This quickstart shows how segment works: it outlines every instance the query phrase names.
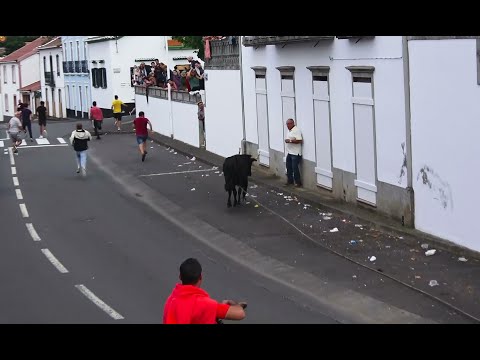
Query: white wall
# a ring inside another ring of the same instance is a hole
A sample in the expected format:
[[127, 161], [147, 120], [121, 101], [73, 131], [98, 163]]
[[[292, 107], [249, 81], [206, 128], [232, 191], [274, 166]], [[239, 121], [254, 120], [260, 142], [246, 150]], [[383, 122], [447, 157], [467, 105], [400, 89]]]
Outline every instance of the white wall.
[[[185, 143], [198, 147], [199, 145], [199, 133], [198, 128], [197, 105], [172, 101], [172, 110], [174, 126], [173, 131], [174, 138]], [[150, 97], [147, 104], [145, 95], [136, 95], [135, 101], [136, 103], [136, 114], [143, 110], [146, 117], [151, 121], [154, 131], [163, 135], [171, 137], [171, 123], [169, 115], [169, 101], [162, 99]]]
[[39, 73], [40, 65], [40, 58], [38, 53], [36, 53], [21, 61], [20, 60], [21, 82], [21, 87], [27, 86], [40, 80], [40, 71]]
[[[110, 41], [102, 41], [104, 42], [88, 43], [89, 64], [90, 74], [92, 69], [106, 67], [107, 85], [106, 89], [99, 87], [97, 88], [93, 87], [92, 79], [90, 75], [90, 82], [92, 102], [97, 101], [97, 106], [101, 108], [110, 109], [115, 93], [113, 78], [113, 72], [111, 56], [112, 48], [115, 44]], [[127, 100], [122, 97], [122, 94], [117, 94], [122, 101], [127, 102]], [[99, 60], [104, 60], [103, 64], [98, 63]], [[93, 64], [92, 61], [97, 61], [97, 64]]]
[[[42, 100], [46, 102], [46, 92], [48, 92], [49, 105], [48, 110], [48, 116], [53, 116], [54, 113], [51, 100], [51, 88], [45, 84], [45, 71], [53, 71], [54, 75], [55, 85], [54, 89], [55, 117], [59, 118], [61, 114], [66, 118], [66, 95], [63, 68], [63, 52], [61, 47], [59, 48], [54, 48], [39, 50], [40, 77], [41, 85]], [[57, 74], [57, 60], [56, 55], [59, 55], [58, 62], [59, 60], [59, 65], [60, 75]], [[53, 69], [50, 68], [50, 55], [52, 56], [53, 64]], [[44, 67], [44, 63], [43, 58], [46, 57], [46, 70]], [[59, 96], [59, 89], [61, 94], [61, 103]], [[62, 111], [60, 113], [60, 106], [62, 107]], [[34, 110], [32, 106], [32, 112]]]
[[[208, 79], [205, 83], [206, 104], [205, 111], [206, 149], [211, 152], [226, 157], [238, 154], [243, 136], [241, 95], [240, 70], [208, 70]], [[256, 158], [258, 154], [252, 154]]]
[[[415, 195], [415, 224], [418, 229], [449, 240], [480, 252], [480, 241], [476, 227], [478, 219], [476, 207], [479, 203], [478, 179], [480, 175], [480, 169], [477, 165], [480, 152], [479, 136], [480, 132], [480, 87], [477, 83], [476, 50], [476, 40], [425, 40], [421, 41], [409, 41], [411, 102], [413, 187]], [[424, 172], [432, 185], [424, 184], [422, 176]], [[426, 165], [430, 170], [425, 170]]]
[[258, 143], [256, 116], [255, 80], [253, 66], [266, 66], [270, 148], [282, 152], [284, 148], [283, 129], [286, 119], [282, 118], [280, 73], [275, 67], [282, 66], [295, 66], [296, 120], [304, 136], [304, 159], [315, 161], [314, 121], [312, 93], [312, 75], [306, 66], [330, 66], [330, 94], [332, 133], [333, 167], [355, 173], [355, 161], [352, 92], [352, 76], [345, 66], [375, 66], [374, 83], [377, 164], [378, 180], [406, 188], [406, 175], [399, 181], [399, 177], [404, 157], [401, 146], [405, 141], [405, 117], [402, 42], [402, 37], [379, 36], [372, 39], [354, 40], [340, 39], [321, 41], [315, 46], [315, 42], [293, 44], [289, 44], [284, 47], [278, 46], [243, 47], [244, 88], [247, 141]]
[[[20, 98], [19, 87], [20, 89], [19, 78], [18, 65], [13, 63], [0, 63], [0, 69], [2, 76], [2, 93], [1, 95], [3, 103], [3, 115], [8, 116], [13, 116], [16, 110], [17, 104], [14, 104], [13, 96], [16, 95], [17, 97], [17, 103]], [[12, 83], [12, 64], [15, 68], [16, 79], [16, 83]], [[5, 94], [9, 95], [8, 96], [8, 107], [5, 101]], [[6, 66], [6, 77], [4, 74], [4, 66]], [[4, 80], [6, 78], [7, 83], [5, 85]]]

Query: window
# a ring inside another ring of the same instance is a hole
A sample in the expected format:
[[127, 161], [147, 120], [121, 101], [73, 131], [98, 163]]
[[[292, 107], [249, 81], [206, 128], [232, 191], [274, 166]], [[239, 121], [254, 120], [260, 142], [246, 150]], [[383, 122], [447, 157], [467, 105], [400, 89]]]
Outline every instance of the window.
[[104, 89], [107, 88], [106, 68], [93, 68], [92, 71], [92, 83], [93, 87], [98, 88], [100, 87]]
[[73, 46], [73, 42], [70, 42], [70, 47], [71, 59], [69, 60], [74, 61], [74, 53]]
[[80, 86], [78, 87], [79, 93], [79, 111], [82, 112], [83, 110], [83, 106], [82, 91], [82, 87]]
[[56, 64], [57, 76], [60, 76], [60, 63], [59, 54], [57, 54], [56, 57]]
[[46, 72], [47, 72], [46, 56], [44, 56], [43, 59], [43, 71]]
[[16, 109], [18, 105], [17, 102], [17, 97], [15, 94], [13, 97], [13, 108]]
[[65, 61], [68, 61], [67, 48], [67, 42], [65, 42], [63, 48], [64, 53], [64, 57]]
[[11, 70], [12, 68], [12, 83], [16, 83], [16, 78], [15, 65], [12, 65]]
[[8, 83], [7, 82], [7, 67], [5, 64], [3, 67], [4, 80], [4, 84]]
[[66, 108], [68, 109], [72, 108], [70, 106], [70, 92], [69, 85], [67, 85], [66, 88]]
[[80, 61], [80, 45], [78, 40], [76, 41], [77, 53], [77, 61]]
[[87, 46], [86, 42], [82, 43], [84, 44], [84, 60], [87, 60]]
[[101, 71], [101, 87], [105, 89], [107, 88], [107, 83], [106, 72], [106, 68], [102, 68], [100, 69]]
[[9, 110], [8, 95], [9, 94], [5, 94], [4, 98], [5, 108], [5, 112], [8, 112]]

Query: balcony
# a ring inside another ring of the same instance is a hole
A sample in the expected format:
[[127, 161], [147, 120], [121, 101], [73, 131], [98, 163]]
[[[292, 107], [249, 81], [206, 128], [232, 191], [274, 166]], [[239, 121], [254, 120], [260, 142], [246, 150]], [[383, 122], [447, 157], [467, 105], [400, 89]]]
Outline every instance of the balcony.
[[247, 36], [243, 38], [243, 46], [253, 46], [258, 47], [258, 46], [286, 44], [292, 43], [305, 42], [316, 42], [324, 40], [334, 41], [335, 36]]
[[[171, 90], [171, 100], [173, 101], [192, 104], [196, 104], [200, 101], [202, 101], [201, 94], [191, 94], [186, 91], [179, 91]], [[168, 90], [166, 89], [152, 86], [148, 88], [148, 96], [153, 98], [157, 98], [167, 100], [168, 98]], [[135, 85], [135, 94], [140, 95], [147, 95], [147, 87], [139, 85]]]
[[205, 69], [216, 70], [238, 70], [240, 65], [239, 62], [239, 49], [238, 38], [236, 38], [236, 41], [231, 43], [228, 38], [221, 40], [214, 40], [210, 41], [210, 48], [211, 58], [205, 60]]
[[77, 73], [81, 73], [81, 61], [74, 61], [74, 72]]
[[68, 74], [69, 73], [74, 73], [74, 62], [72, 61], [63, 61], [63, 72]]
[[54, 73], [52, 72], [46, 72], [44, 73], [45, 77], [45, 83], [46, 85], [51, 87], [55, 87], [55, 82]]
[[88, 61], [86, 60], [82, 60], [81, 63], [81, 72], [84, 73], [88, 73]]

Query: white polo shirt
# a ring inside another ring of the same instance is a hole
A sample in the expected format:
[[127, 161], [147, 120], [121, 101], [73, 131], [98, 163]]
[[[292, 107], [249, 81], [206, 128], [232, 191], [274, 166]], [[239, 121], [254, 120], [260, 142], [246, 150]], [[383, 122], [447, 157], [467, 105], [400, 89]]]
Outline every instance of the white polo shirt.
[[[297, 143], [286, 143], [286, 150], [288, 154], [297, 155], [302, 155], [302, 145], [301, 143], [295, 144]], [[300, 129], [296, 126], [295, 126], [290, 130], [289, 130], [287, 138], [293, 140], [303, 140], [302, 135]]]

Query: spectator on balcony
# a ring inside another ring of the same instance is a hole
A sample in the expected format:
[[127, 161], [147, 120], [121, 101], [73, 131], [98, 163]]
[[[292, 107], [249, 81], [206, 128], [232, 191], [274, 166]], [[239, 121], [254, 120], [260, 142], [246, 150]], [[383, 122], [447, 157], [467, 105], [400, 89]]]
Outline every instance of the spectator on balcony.
[[181, 82], [181, 89], [182, 91], [186, 91], [190, 92], [190, 87], [189, 82], [187, 76], [187, 71], [183, 70], [180, 74]]
[[151, 86], [156, 86], [156, 80], [154, 74], [151, 73], [144, 81], [144, 84], [147, 88]]
[[132, 78], [132, 84], [135, 85], [142, 85], [142, 82], [140, 78], [140, 70], [138, 66], [136, 64], [133, 69]]
[[176, 86], [177, 90], [181, 90], [182, 89], [182, 85], [181, 76], [179, 72], [180, 71], [174, 70], [173, 73], [172, 79]]
[[172, 91], [173, 90], [178, 91], [178, 88], [176, 83], [171, 79], [169, 79], [168, 81], [168, 85], [169, 83]]
[[204, 70], [201, 65], [200, 62], [196, 61], [195, 64], [195, 69], [197, 73], [197, 77], [199, 78], [199, 84], [200, 90], [204, 90], [205, 89], [204, 80]]
[[194, 69], [192, 69], [189, 73], [189, 82], [191, 89], [191, 91], [199, 91], [200, 89], [200, 78], [197, 74], [196, 70]]
[[187, 58], [187, 62], [188, 61], [190, 65], [190, 69], [194, 69], [195, 68], [195, 64], [196, 60], [195, 59], [194, 61], [192, 56], [188, 56]]
[[150, 73], [148, 74], [154, 74], [156, 69], [157, 64], [155, 63], [157, 62], [152, 61], [150, 65]]
[[139, 67], [140, 75], [139, 80], [140, 78], [140, 82], [142, 85], [145, 79], [146, 79], [148, 75], [147, 70], [145, 65], [146, 64], [142, 62]]

